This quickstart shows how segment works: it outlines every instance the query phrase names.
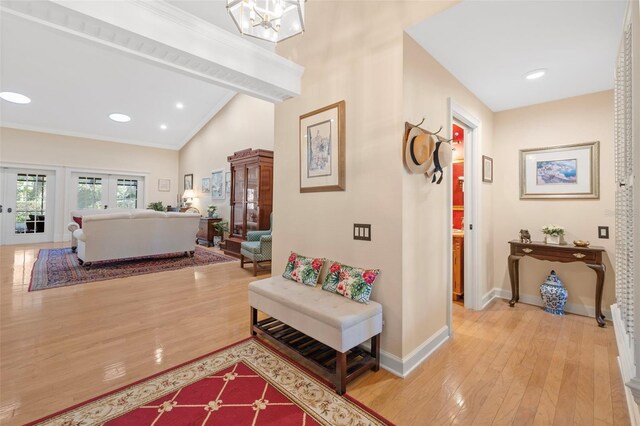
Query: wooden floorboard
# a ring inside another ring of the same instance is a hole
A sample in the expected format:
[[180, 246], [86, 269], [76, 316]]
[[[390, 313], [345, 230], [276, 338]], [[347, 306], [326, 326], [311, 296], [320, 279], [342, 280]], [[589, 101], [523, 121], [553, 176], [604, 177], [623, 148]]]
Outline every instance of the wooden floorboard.
[[[0, 246], [0, 424], [18, 425], [44, 416], [169, 368], [248, 337], [249, 324], [247, 286], [254, 278], [250, 270], [242, 270], [237, 262], [199, 267], [33, 292], [27, 291], [33, 265], [39, 248], [61, 245], [46, 244], [33, 246]], [[617, 362], [617, 351], [611, 323], [604, 329], [597, 327], [593, 319], [572, 315], [552, 316], [533, 306], [519, 304], [511, 309], [504, 300], [495, 300], [482, 312], [467, 310], [454, 303], [454, 336], [403, 380], [384, 370], [363, 375], [349, 385], [348, 394], [400, 425], [456, 424], [461, 425], [600, 425], [629, 425], [625, 396]]]

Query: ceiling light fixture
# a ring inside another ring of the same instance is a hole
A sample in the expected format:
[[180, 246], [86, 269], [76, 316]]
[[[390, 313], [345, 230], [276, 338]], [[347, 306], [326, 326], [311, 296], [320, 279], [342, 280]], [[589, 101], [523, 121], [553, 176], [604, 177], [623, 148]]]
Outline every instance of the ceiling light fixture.
[[524, 78], [528, 80], [534, 80], [538, 79], [542, 77], [546, 74], [546, 69], [537, 69], [527, 72], [524, 76]]
[[130, 116], [120, 113], [113, 113], [109, 115], [109, 118], [114, 121], [121, 123], [125, 123], [131, 121], [131, 120]]
[[184, 109], [184, 104], [180, 102], [179, 102], [177, 103], [176, 104], [176, 108], [179, 109]]
[[12, 103], [21, 104], [27, 104], [31, 102], [30, 98], [22, 94], [14, 92], [0, 92], [0, 98], [4, 100]]
[[227, 10], [241, 34], [276, 43], [304, 32], [304, 4], [307, 0], [227, 0]]
[[167, 125], [165, 124], [161, 124], [160, 127], [161, 130], [167, 130]]

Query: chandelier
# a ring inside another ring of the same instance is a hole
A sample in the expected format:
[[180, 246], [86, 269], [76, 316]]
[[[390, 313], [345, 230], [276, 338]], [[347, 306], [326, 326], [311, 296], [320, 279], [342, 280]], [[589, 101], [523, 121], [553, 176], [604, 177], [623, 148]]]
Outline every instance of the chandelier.
[[276, 43], [297, 35], [304, 31], [304, 0], [227, 0], [227, 9], [229, 13], [241, 34]]

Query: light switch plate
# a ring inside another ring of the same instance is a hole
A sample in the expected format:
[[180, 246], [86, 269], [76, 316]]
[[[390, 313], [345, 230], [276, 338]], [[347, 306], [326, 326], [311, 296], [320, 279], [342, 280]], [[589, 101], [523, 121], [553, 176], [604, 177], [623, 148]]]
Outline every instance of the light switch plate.
[[371, 225], [369, 224], [354, 224], [353, 236], [354, 240], [372, 241], [371, 240]]

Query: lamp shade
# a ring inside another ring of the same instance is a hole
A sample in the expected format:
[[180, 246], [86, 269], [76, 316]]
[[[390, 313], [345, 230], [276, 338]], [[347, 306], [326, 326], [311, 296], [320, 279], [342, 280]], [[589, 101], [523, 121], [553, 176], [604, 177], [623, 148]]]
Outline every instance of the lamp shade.
[[194, 192], [192, 189], [188, 189], [184, 191], [183, 198], [186, 199], [194, 198], [195, 196]]

